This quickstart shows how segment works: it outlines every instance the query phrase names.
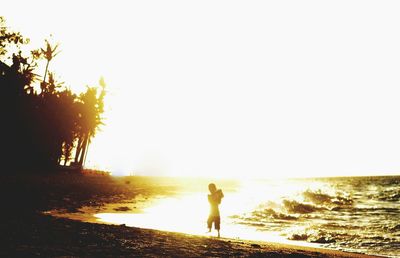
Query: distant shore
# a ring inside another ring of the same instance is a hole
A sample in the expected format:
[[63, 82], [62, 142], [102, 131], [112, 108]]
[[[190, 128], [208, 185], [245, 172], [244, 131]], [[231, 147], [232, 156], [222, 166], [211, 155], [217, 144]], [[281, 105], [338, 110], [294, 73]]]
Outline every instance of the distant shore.
[[100, 207], [106, 203], [116, 202], [131, 199], [137, 195], [149, 196], [173, 191], [173, 186], [169, 185], [167, 180], [163, 180], [141, 177], [118, 178], [94, 173], [81, 174], [61, 173], [44, 177], [36, 176], [0, 176], [1, 181], [0, 185], [1, 201], [3, 205], [0, 240], [3, 246], [0, 250], [0, 257], [23, 257], [42, 256], [95, 257], [373, 257], [368, 255], [323, 249], [272, 243], [198, 236], [154, 230], [129, 227], [122, 225], [109, 225], [93, 223], [88, 223], [45, 215], [41, 212], [48, 210], [57, 209], [80, 213], [78, 209], [83, 206]]

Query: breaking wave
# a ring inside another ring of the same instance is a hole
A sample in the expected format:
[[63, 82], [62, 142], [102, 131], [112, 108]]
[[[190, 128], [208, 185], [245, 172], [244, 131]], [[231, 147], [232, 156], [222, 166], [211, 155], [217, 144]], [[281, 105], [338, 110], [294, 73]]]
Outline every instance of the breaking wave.
[[[328, 247], [370, 254], [400, 257], [400, 212], [400, 177], [367, 177], [363, 178], [331, 178], [288, 182], [287, 184], [293, 183], [294, 186], [283, 186], [275, 185], [276, 189], [291, 188], [299, 190], [288, 193], [284, 193], [276, 198], [270, 199], [260, 203], [250, 212], [231, 217], [238, 223], [254, 227], [263, 231], [279, 232], [283, 236], [290, 240], [314, 243]], [[268, 188], [268, 198], [273, 190], [274, 185], [272, 183]], [[298, 186], [303, 183], [303, 188]]]
[[321, 210], [326, 209], [323, 207], [319, 207], [311, 204], [301, 203], [294, 200], [283, 200], [283, 204], [285, 209], [290, 213], [296, 213], [305, 214], [310, 213]]
[[310, 201], [310, 202], [330, 208], [334, 208], [346, 206], [350, 206], [353, 204], [353, 200], [349, 197], [347, 197], [340, 195], [332, 196], [328, 194], [324, 193], [319, 189], [320, 190], [315, 191], [307, 190], [303, 192], [303, 196], [306, 201]]

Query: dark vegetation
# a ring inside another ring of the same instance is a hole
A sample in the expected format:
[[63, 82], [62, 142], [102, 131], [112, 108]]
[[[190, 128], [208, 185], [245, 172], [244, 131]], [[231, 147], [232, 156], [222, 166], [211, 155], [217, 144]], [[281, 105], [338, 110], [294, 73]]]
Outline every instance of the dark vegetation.
[[[1, 172], [13, 170], [18, 171], [54, 171], [62, 165], [72, 164], [78, 168], [82, 168], [89, 143], [102, 123], [103, 103], [105, 92], [105, 84], [101, 79], [98, 87], [87, 87], [85, 92], [78, 94], [73, 92], [63, 83], [58, 81], [54, 73], [49, 70], [52, 59], [59, 53], [57, 45], [53, 45], [46, 39], [44, 48], [32, 50], [27, 54], [22, 48], [29, 46], [29, 39], [23, 37], [20, 33], [11, 31], [5, 24], [5, 19], [0, 16], [0, 134], [2, 138]], [[41, 61], [45, 63], [45, 68], [38, 65]]]

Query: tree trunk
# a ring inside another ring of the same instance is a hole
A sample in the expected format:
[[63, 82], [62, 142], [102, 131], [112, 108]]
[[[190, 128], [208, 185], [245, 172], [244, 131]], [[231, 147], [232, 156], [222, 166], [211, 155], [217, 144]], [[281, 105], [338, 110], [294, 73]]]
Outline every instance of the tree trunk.
[[50, 61], [47, 61], [46, 68], [45, 67], [45, 72], [43, 80], [44, 83], [46, 80], [47, 73], [49, 64]]
[[79, 137], [78, 142], [76, 149], [74, 161], [76, 163], [78, 163], [80, 154], [82, 150], [82, 141], [83, 143], [82, 139], [85, 137], [81, 136], [83, 137]]
[[83, 162], [85, 157], [86, 151], [88, 144], [89, 138], [89, 134], [86, 134], [84, 139], [83, 142], [79, 163], [80, 167], [84, 166], [83, 165]]
[[86, 149], [84, 157], [83, 164], [84, 165], [86, 161], [88, 151], [90, 143], [90, 136], [88, 136], [87, 142]]

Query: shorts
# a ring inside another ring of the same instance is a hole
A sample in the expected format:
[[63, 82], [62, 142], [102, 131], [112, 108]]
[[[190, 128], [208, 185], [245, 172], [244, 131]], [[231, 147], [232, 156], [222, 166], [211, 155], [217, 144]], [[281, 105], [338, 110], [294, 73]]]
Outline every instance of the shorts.
[[207, 223], [208, 228], [210, 229], [212, 228], [212, 224], [214, 221], [214, 227], [216, 230], [220, 230], [220, 216], [211, 216], [211, 214], [208, 218]]

